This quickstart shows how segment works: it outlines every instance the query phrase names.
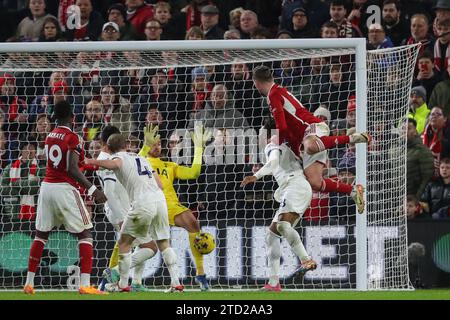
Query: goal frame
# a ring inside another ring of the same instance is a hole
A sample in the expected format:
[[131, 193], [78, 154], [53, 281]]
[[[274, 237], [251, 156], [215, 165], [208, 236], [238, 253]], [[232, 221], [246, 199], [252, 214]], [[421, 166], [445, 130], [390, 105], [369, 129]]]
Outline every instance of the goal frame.
[[[138, 51], [142, 50], [161, 51], [170, 50], [174, 51], [191, 50], [230, 50], [234, 49], [247, 50], [282, 49], [351, 49], [355, 51], [355, 64], [356, 104], [361, 107], [356, 109], [356, 130], [361, 133], [367, 130], [367, 93], [366, 38], [350, 38], [348, 39], [279, 39], [275, 40], [257, 39], [249, 41], [239, 40], [218, 40], [146, 41], [109, 41], [87, 42], [63, 42], [51, 43], [47, 42], [19, 43], [0, 43], [0, 53], [11, 53], [15, 52], [28, 53], [61, 52], [81, 51], [85, 52], [100, 51]], [[368, 290], [368, 280], [367, 267], [368, 261], [367, 226], [366, 207], [363, 214], [357, 214], [355, 234], [356, 238], [356, 290], [364, 291]], [[366, 188], [367, 148], [365, 144], [358, 144], [356, 150], [356, 183], [361, 184]]]

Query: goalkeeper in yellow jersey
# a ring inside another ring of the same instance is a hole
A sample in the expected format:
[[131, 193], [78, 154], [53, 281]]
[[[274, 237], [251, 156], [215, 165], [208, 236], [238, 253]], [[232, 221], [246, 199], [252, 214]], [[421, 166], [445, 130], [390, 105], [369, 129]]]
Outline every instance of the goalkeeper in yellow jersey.
[[199, 284], [202, 291], [209, 291], [209, 286], [204, 271], [203, 264], [204, 260], [202, 255], [194, 248], [194, 241], [196, 237], [200, 232], [200, 226], [198, 221], [190, 209], [181, 204], [173, 186], [174, 179], [179, 179], [183, 180], [196, 179], [200, 176], [201, 170], [202, 158], [204, 145], [211, 137], [211, 132], [203, 129], [201, 126], [196, 126], [191, 136], [193, 140], [195, 149], [193, 163], [191, 167], [181, 166], [173, 162], [163, 161], [159, 158], [161, 155], [161, 144], [160, 137], [158, 133], [158, 126], [149, 125], [144, 130], [144, 145], [138, 154], [147, 158], [154, 170], [156, 170], [163, 184], [163, 190], [167, 203], [169, 219], [169, 225], [184, 228], [189, 234], [189, 239], [191, 251], [195, 261], [196, 269], [196, 282]]

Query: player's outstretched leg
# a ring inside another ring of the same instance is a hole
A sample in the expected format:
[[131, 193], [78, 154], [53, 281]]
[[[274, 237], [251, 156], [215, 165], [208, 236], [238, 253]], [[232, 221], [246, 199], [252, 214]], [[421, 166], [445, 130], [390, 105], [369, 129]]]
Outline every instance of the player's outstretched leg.
[[273, 232], [269, 229], [267, 232], [265, 240], [266, 242], [268, 261], [270, 272], [269, 282], [261, 289], [261, 291], [272, 292], [281, 292], [281, 287], [279, 281], [280, 260], [281, 256], [281, 237]]
[[334, 136], [327, 136], [329, 135], [319, 137], [317, 136], [310, 136], [304, 140], [303, 145], [304, 143], [305, 151], [310, 155], [318, 153], [325, 150], [335, 148], [335, 147], [351, 143], [355, 144], [358, 143], [362, 143], [371, 144], [372, 138], [370, 134], [366, 132], [363, 133], [354, 133], [350, 135]]
[[301, 262], [301, 266], [295, 273], [302, 276], [308, 271], [316, 269], [317, 265], [315, 261], [312, 260], [306, 251], [305, 247], [301, 241], [300, 236], [296, 230], [292, 226], [291, 221], [279, 221], [276, 227], [278, 232], [286, 239], [290, 246], [292, 250]]
[[322, 172], [324, 168], [324, 164], [320, 162], [316, 161], [315, 162], [306, 166], [306, 162], [304, 172], [313, 190], [323, 192], [333, 192], [346, 194], [352, 197], [357, 207], [359, 213], [362, 213], [364, 210], [364, 189], [361, 184], [352, 185], [344, 183], [338, 180], [327, 178], [323, 178]]

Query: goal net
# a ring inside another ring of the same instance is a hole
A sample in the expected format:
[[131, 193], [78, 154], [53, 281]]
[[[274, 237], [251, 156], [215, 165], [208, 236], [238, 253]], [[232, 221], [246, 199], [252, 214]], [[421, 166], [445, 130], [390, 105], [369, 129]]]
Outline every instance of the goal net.
[[[174, 184], [180, 203], [190, 209], [198, 218], [202, 229], [214, 235], [218, 247], [204, 258], [205, 273], [213, 289], [255, 289], [267, 282], [269, 274], [264, 236], [279, 205], [273, 198], [276, 185], [272, 177], [266, 177], [252, 186], [239, 187], [243, 177], [252, 174], [264, 160], [265, 141], [260, 129], [270, 112], [266, 100], [253, 86], [251, 72], [255, 66], [263, 64], [272, 68], [276, 83], [286, 87], [307, 108], [328, 123], [332, 136], [367, 129], [375, 139], [369, 148], [349, 146], [332, 149], [324, 175], [346, 183], [361, 182], [367, 187], [366, 213], [359, 215], [351, 198], [347, 195], [315, 192], [310, 206], [297, 229], [308, 252], [318, 263], [318, 268], [300, 280], [292, 275], [300, 263], [283, 239], [280, 275], [281, 286], [288, 289], [411, 289], [408, 273], [406, 216], [405, 211], [406, 183], [406, 138], [405, 127], [409, 95], [418, 47], [408, 46], [365, 53], [364, 39], [341, 40], [285, 40], [223, 41], [56, 43], [9, 44], [0, 46], [0, 98], [2, 182], [0, 224], [0, 289], [20, 289], [25, 282], [30, 246], [34, 236], [37, 197], [45, 168], [44, 139], [54, 125], [51, 115], [54, 102], [66, 99], [73, 105], [75, 115], [74, 130], [84, 138], [86, 157], [97, 157], [100, 148], [99, 134], [105, 125], [115, 125], [128, 136], [130, 150], [138, 152], [143, 144], [143, 128], [148, 124], [158, 124], [162, 140], [163, 160], [190, 167], [193, 161], [194, 149], [189, 133], [197, 122], [213, 130], [213, 136], [204, 149], [201, 173], [197, 179], [175, 179]], [[35, 289], [76, 289], [79, 279], [78, 240], [61, 227], [51, 233], [36, 275]], [[102, 208], [84, 194], [94, 225], [94, 264], [91, 282], [98, 283], [115, 244], [116, 235]], [[196, 289], [194, 260], [190, 251], [188, 233], [183, 228], [171, 227], [171, 242], [178, 256], [179, 276], [186, 287]], [[161, 289], [171, 281], [159, 253], [145, 264], [144, 284], [151, 289]], [[85, 175], [96, 184], [101, 185], [94, 172], [85, 167]]]

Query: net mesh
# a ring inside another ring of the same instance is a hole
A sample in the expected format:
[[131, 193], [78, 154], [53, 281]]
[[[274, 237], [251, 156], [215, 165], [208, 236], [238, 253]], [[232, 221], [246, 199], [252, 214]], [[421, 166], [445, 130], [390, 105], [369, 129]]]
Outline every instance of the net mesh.
[[[64, 98], [73, 105], [75, 116], [74, 129], [84, 138], [87, 157], [97, 157], [100, 147], [98, 135], [106, 124], [117, 125], [129, 138], [129, 149], [138, 152], [142, 146], [144, 125], [151, 123], [159, 125], [163, 149], [162, 159], [190, 168], [194, 151], [189, 134], [197, 120], [214, 131], [213, 138], [205, 147], [200, 178], [174, 179], [174, 186], [180, 203], [197, 214], [202, 229], [215, 235], [217, 248], [204, 257], [205, 274], [214, 289], [254, 289], [266, 283], [269, 273], [266, 256], [265, 233], [279, 205], [272, 199], [276, 184], [270, 176], [245, 189], [239, 186], [244, 176], [251, 174], [265, 161], [259, 135], [264, 119], [270, 114], [266, 100], [253, 87], [251, 72], [254, 66], [265, 64], [273, 69], [275, 81], [289, 90], [311, 111], [326, 118], [333, 135], [350, 132], [355, 125], [354, 96], [358, 89], [355, 74], [355, 51], [347, 48], [334, 49], [195, 50], [177, 51], [115, 51], [112, 46], [110, 51], [94, 52], [0, 53], [0, 74], [2, 134], [2, 207], [0, 229], [0, 289], [18, 289], [25, 283], [29, 250], [35, 231], [33, 210], [24, 208], [25, 198], [35, 207], [40, 182], [45, 170], [44, 139], [53, 126], [51, 115], [54, 102]], [[368, 277], [370, 289], [411, 289], [408, 276], [406, 226], [404, 199], [406, 195], [406, 145], [405, 126], [411, 82], [418, 46], [409, 46], [368, 53], [367, 114], [368, 131], [374, 135], [374, 144], [368, 151], [367, 176]], [[298, 229], [307, 251], [320, 265], [301, 280], [292, 276], [299, 263], [286, 242], [282, 241], [281, 285], [288, 289], [356, 289], [355, 205], [348, 195], [314, 192], [312, 203]], [[36, 289], [75, 289], [79, 279], [78, 245], [75, 237], [60, 228], [51, 233], [35, 281]], [[114, 246], [116, 234], [103, 212], [103, 206], [97, 205], [84, 193], [94, 224], [94, 265], [91, 282], [98, 282]], [[195, 288], [195, 265], [189, 246], [188, 232], [173, 226], [171, 242], [178, 256], [179, 274], [185, 286]], [[355, 151], [353, 146], [330, 149], [326, 175], [351, 184], [355, 176]], [[144, 284], [158, 290], [171, 281], [159, 253], [145, 264]], [[83, 172], [96, 184], [101, 185], [94, 172], [87, 169]]]

